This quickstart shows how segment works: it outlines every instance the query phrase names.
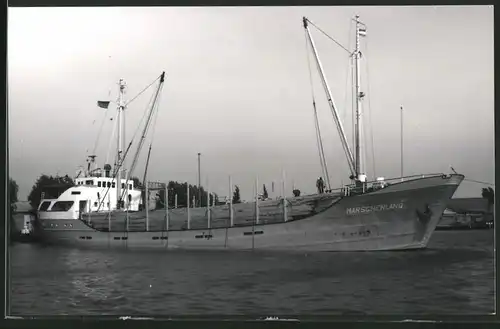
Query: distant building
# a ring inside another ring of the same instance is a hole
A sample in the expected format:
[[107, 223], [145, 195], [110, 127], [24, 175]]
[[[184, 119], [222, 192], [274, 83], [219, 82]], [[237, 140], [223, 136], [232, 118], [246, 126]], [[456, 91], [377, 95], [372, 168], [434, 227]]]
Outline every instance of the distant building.
[[489, 206], [487, 198], [457, 198], [449, 200], [438, 227], [467, 227], [471, 228], [490, 227], [493, 225], [493, 216], [492, 212], [493, 208]]
[[13, 226], [10, 231], [17, 233], [28, 234], [33, 231], [33, 222], [35, 219], [35, 211], [30, 205], [29, 201], [19, 201], [15, 203], [16, 208], [13, 214], [12, 213], [13, 219]]

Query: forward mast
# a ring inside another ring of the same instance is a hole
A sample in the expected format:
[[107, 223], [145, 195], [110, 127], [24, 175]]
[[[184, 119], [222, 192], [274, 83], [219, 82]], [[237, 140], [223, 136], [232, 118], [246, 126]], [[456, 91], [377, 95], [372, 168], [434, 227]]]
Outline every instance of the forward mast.
[[328, 104], [332, 113], [342, 144], [351, 174], [350, 179], [354, 181], [358, 184], [362, 184], [366, 182], [365, 164], [362, 158], [363, 151], [362, 138], [362, 109], [361, 102], [365, 94], [361, 91], [360, 66], [361, 55], [360, 48], [360, 36], [366, 36], [366, 28], [364, 24], [359, 21], [359, 16], [355, 16], [356, 28], [356, 35], [355, 50], [349, 55], [354, 58], [355, 64], [355, 88], [356, 108], [355, 119], [354, 142], [355, 153], [352, 152], [347, 141], [347, 138], [328, 84], [324, 72], [315, 44], [309, 29], [309, 23], [312, 23], [305, 17], [303, 17], [303, 25], [305, 29], [307, 38], [312, 49], [318, 71], [320, 75], [323, 87], [327, 97]]

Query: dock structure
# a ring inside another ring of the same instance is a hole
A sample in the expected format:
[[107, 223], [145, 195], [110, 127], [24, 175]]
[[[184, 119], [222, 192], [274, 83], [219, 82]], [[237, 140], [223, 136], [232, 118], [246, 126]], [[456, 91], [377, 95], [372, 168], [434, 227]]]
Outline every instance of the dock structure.
[[148, 181], [148, 190], [165, 190], [165, 189], [167, 186], [167, 184], [162, 182], [156, 181]]
[[11, 219], [12, 217], [10, 232], [11, 230], [11, 237], [15, 240], [22, 236], [25, 237], [30, 236], [33, 232], [34, 228], [33, 223], [35, 220], [35, 210], [31, 206], [28, 201], [19, 201], [15, 203], [15, 210], [11, 215]]
[[475, 229], [492, 228], [494, 225], [492, 206], [488, 202], [486, 198], [477, 197], [479, 198], [454, 198], [449, 200], [446, 208], [437, 226], [436, 230], [471, 229]]

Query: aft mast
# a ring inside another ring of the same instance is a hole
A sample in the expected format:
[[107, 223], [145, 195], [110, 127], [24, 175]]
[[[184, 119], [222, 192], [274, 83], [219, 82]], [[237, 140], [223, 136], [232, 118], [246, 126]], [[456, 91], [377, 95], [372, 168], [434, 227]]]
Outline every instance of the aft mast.
[[117, 200], [117, 204], [116, 208], [120, 209], [122, 205], [121, 180], [121, 168], [123, 168], [123, 164], [124, 156], [123, 152], [125, 148], [124, 145], [124, 138], [123, 134], [124, 126], [124, 120], [123, 116], [125, 107], [123, 94], [124, 96], [125, 83], [123, 79], [119, 79], [119, 93], [117, 123], [117, 151], [116, 174], [116, 182]]

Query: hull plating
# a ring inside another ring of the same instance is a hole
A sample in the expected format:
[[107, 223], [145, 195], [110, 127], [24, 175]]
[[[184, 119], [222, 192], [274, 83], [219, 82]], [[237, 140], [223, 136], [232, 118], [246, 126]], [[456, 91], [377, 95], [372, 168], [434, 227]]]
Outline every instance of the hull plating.
[[410, 249], [425, 248], [449, 200], [463, 179], [462, 175], [454, 175], [446, 177], [437, 176], [394, 184], [377, 191], [361, 195], [334, 199], [320, 212], [307, 218], [278, 223], [253, 225], [241, 227], [161, 231], [123, 232], [102, 232], [88, 226], [79, 220], [69, 219], [44, 219], [44, 228], [39, 230], [45, 242], [55, 244], [91, 248], [96, 247], [138, 249], [214, 249], [247, 250], [258, 249], [300, 251], [364, 251]]

